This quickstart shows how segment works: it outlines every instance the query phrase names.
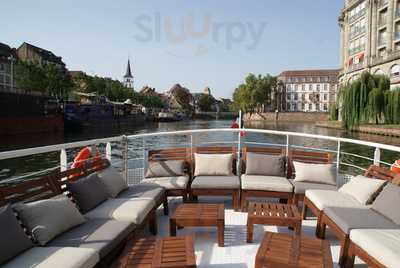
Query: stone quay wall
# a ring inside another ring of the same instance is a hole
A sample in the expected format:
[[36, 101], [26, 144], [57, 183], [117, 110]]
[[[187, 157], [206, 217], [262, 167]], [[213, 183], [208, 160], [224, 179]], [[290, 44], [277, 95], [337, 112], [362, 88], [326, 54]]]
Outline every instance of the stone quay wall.
[[281, 112], [277, 113], [273, 112], [268, 112], [266, 113], [252, 113], [254, 114], [246, 113], [244, 116], [244, 121], [274, 121], [295, 122], [307, 122], [328, 121], [329, 113], [313, 112]]

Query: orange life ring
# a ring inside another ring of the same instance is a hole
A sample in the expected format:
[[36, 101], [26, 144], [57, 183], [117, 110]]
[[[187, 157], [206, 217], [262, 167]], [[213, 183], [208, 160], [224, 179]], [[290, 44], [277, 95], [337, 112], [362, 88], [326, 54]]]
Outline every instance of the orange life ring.
[[391, 171], [395, 172], [396, 173], [400, 174], [400, 159], [398, 160], [396, 160], [391, 167]]
[[[88, 147], [90, 146], [88, 146], [79, 151], [79, 153], [75, 156], [72, 166], [71, 164], [71, 168], [77, 168], [89, 161], [95, 162], [100, 160], [101, 156], [96, 146]], [[75, 173], [70, 175], [70, 178], [74, 178], [80, 175], [79, 173]]]

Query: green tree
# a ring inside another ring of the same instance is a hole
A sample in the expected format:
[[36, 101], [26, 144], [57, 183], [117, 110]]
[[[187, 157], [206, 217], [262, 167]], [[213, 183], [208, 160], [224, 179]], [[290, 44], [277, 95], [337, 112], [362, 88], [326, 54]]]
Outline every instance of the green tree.
[[198, 100], [198, 105], [201, 111], [205, 111], [208, 112], [208, 111], [212, 111], [212, 107], [215, 102], [214, 98], [211, 96], [207, 94], [201, 94]]

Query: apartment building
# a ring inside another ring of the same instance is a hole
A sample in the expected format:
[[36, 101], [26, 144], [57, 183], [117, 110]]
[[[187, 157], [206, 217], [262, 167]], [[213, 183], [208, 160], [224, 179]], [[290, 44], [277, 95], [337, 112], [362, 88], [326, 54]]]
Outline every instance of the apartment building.
[[284, 71], [279, 75], [278, 79], [282, 84], [282, 92], [279, 103], [283, 103], [282, 104], [279, 110], [281, 110], [296, 112], [328, 112], [329, 106], [336, 101], [338, 90], [338, 78], [339, 70], [301, 70], [297, 71]]
[[400, 86], [400, 0], [346, 0], [345, 5], [339, 17], [339, 22], [341, 37], [341, 49], [340, 53], [342, 68], [339, 77], [340, 84], [344, 84], [358, 78], [361, 73], [365, 70], [369, 71], [374, 74], [383, 74], [390, 77], [392, 87]]
[[14, 88], [15, 87], [14, 78], [12, 74], [13, 65], [12, 65], [14, 60], [16, 59], [15, 51], [16, 50], [5, 44], [1, 43], [0, 44], [0, 90], [9, 90]]

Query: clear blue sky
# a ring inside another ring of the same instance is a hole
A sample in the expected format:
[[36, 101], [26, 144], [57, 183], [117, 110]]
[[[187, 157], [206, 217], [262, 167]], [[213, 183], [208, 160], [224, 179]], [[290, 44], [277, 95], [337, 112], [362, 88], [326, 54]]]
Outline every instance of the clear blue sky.
[[162, 92], [168, 89], [175, 83], [179, 83], [195, 92], [203, 90], [208, 85], [211, 89], [213, 94], [218, 97], [231, 97], [233, 91], [243, 80], [248, 73], [264, 74], [269, 73], [275, 75], [284, 70], [291, 69], [339, 68], [339, 30], [337, 20], [343, 1], [337, 0], [262, 0], [255, 1], [219, 0], [178, 0], [140, 1], [70, 0], [66, 1], [44, 0], [27, 1], [19, 0], [1, 0], [0, 17], [0, 41], [16, 47], [25, 41], [52, 51], [62, 57], [69, 70], [81, 70], [91, 74], [121, 79], [125, 71], [127, 58], [130, 57], [135, 78], [135, 88], [139, 89], [146, 84]]

